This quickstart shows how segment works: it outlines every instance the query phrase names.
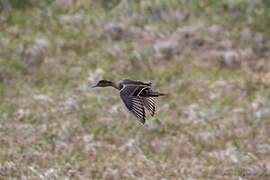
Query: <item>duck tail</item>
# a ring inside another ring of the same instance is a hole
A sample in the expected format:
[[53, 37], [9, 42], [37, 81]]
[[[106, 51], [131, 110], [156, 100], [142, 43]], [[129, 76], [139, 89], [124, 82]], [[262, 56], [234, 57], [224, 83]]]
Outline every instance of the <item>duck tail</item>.
[[159, 96], [168, 96], [168, 94], [166, 93], [159, 93]]
[[165, 93], [164, 93], [152, 91], [152, 92], [149, 93], [149, 96], [154, 97], [162, 96], [166, 96], [169, 94]]

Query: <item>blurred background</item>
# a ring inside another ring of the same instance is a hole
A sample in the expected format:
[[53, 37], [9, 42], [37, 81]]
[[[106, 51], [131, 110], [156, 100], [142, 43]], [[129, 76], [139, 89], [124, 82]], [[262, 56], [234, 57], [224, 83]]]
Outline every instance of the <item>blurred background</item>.
[[[270, 1], [264, 0], [151, 0], [27, 0], [0, 0], [0, 179], [105, 179], [109, 180], [128, 179], [250, 179], [270, 179], [270, 36]], [[148, 120], [144, 126], [126, 110], [116, 90], [111, 88], [91, 89], [90, 86], [101, 79], [116, 81], [127, 78], [144, 81], [152, 81], [154, 89], [169, 93], [168, 97], [158, 99], [156, 117], [147, 116]]]

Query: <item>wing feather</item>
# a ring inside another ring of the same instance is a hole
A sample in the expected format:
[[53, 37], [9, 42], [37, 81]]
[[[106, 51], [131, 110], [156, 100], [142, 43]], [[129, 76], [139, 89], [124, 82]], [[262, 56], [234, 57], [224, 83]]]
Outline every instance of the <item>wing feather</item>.
[[155, 103], [153, 98], [151, 97], [144, 97], [142, 98], [143, 102], [143, 103], [146, 108], [150, 113], [151, 116], [154, 116], [155, 112]]
[[126, 106], [128, 110], [132, 112], [134, 116], [138, 118], [140, 121], [140, 122], [144, 124], [145, 122], [145, 114], [144, 105], [142, 97], [136, 96], [131, 96], [132, 92], [133, 93], [135, 89], [136, 91], [136, 86], [125, 86], [120, 92], [120, 96], [122, 100]]

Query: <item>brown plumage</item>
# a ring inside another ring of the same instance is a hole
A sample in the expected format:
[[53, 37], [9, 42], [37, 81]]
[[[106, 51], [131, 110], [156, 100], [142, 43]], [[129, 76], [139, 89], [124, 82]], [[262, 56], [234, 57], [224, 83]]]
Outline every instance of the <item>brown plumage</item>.
[[120, 96], [122, 100], [126, 106], [128, 110], [132, 112], [134, 116], [138, 118], [143, 125], [145, 122], [145, 111], [144, 107], [149, 111], [151, 116], [154, 116], [155, 112], [155, 105], [154, 98], [159, 96], [163, 96], [167, 94], [154, 91], [151, 88], [152, 83], [150, 82], [144, 82], [127, 79], [125, 79], [117, 82], [113, 82], [106, 80], [101, 80], [96, 84], [91, 87], [106, 87], [110, 86], [115, 88], [119, 90], [120, 92]]

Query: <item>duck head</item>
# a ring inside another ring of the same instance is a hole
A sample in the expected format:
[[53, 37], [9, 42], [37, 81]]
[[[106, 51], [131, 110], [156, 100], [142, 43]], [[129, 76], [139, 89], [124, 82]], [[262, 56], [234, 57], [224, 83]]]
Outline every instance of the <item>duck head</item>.
[[97, 84], [93, 85], [92, 84], [92, 88], [101, 87], [113, 86], [113, 82], [106, 80], [100, 80]]

